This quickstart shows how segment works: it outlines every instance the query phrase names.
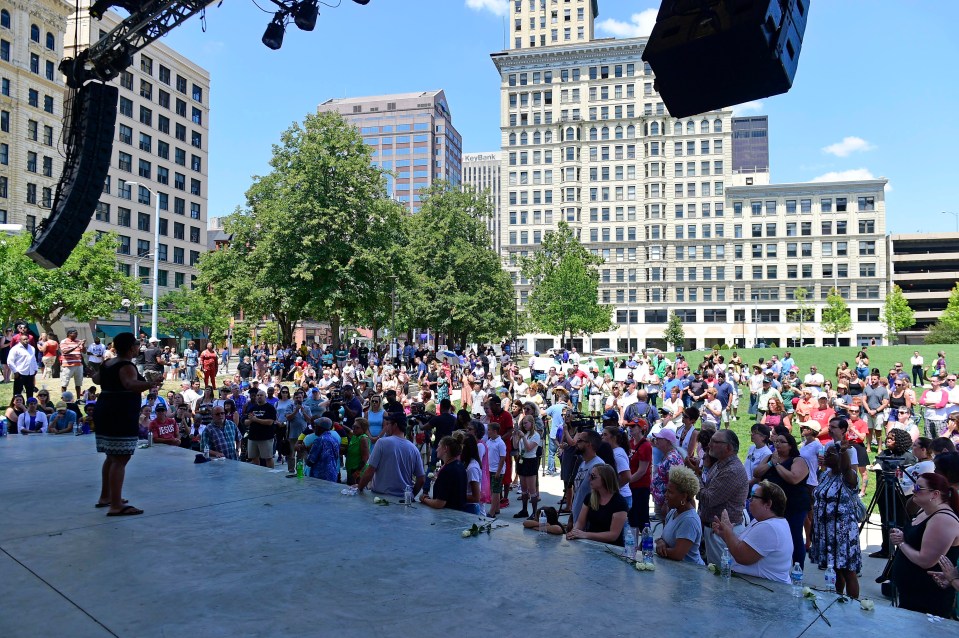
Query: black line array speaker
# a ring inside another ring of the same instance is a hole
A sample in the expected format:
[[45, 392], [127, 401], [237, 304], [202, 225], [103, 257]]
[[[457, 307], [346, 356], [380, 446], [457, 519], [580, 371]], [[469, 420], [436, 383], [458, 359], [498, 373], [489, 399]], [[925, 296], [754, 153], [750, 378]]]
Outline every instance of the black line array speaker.
[[43, 222], [27, 254], [37, 263], [47, 268], [61, 267], [80, 240], [95, 212], [110, 167], [118, 101], [118, 87], [97, 82], [91, 82], [79, 88], [73, 100], [72, 109], [64, 137], [67, 141], [67, 158], [49, 218]]
[[797, 69], [810, 0], [663, 0], [656, 21], [642, 57], [651, 66], [656, 78], [654, 84], [671, 116], [684, 117], [786, 92], [792, 85]]

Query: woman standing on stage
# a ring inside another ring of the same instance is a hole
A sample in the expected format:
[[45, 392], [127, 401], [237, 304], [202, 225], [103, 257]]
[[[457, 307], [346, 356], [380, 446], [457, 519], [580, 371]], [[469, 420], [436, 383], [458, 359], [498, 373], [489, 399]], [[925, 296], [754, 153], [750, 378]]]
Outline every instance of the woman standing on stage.
[[100, 497], [96, 504], [98, 508], [109, 507], [108, 516], [122, 516], [143, 514], [142, 510], [127, 504], [122, 498], [122, 490], [125, 474], [125, 467], [136, 449], [138, 440], [138, 420], [142, 392], [149, 390], [156, 384], [147, 381], [137, 373], [137, 369], [133, 361], [139, 353], [139, 344], [132, 333], [125, 332], [117, 335], [114, 340], [117, 356], [104, 362], [92, 381], [103, 388], [93, 414], [96, 425], [96, 439], [97, 451], [106, 454], [101, 473], [102, 483]]

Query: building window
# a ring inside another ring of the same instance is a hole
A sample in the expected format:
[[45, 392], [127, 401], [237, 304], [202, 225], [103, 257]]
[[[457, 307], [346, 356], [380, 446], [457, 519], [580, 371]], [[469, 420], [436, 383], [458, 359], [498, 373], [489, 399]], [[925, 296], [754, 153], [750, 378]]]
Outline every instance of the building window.
[[138, 239], [137, 242], [137, 256], [145, 256], [150, 253], [150, 240]]
[[153, 64], [153, 60], [149, 57], [145, 55], [141, 55], [141, 62], [140, 67], [142, 72], [148, 75], [152, 75]]
[[185, 200], [181, 198], [177, 197], [174, 200], [174, 213], [181, 216], [185, 215]]
[[174, 239], [183, 240], [185, 237], [184, 232], [185, 234], [185, 227], [184, 223], [174, 222]]
[[118, 168], [125, 171], [130, 172], [132, 171], [132, 155], [125, 153], [121, 151], [118, 156]]
[[138, 163], [138, 172], [139, 176], [147, 179], [151, 179], [151, 163], [146, 160], [140, 159]]
[[187, 79], [177, 74], [176, 81], [176, 90], [182, 94], [186, 94], [187, 88]]
[[150, 219], [150, 215], [145, 213], [141, 212], [137, 213], [138, 223], [138, 230], [147, 232], [151, 230]]
[[[201, 103], [203, 102], [203, 88], [193, 83], [192, 88], [192, 96], [194, 101]], [[394, 107], [395, 109], [395, 102]]]
[[95, 216], [96, 220], [105, 223], [110, 223], [110, 204], [102, 202], [98, 202], [96, 209]]
[[4, 39], [0, 39], [0, 60], [10, 62], [10, 42]]
[[[197, 220], [201, 219], [201, 211], [200, 204], [191, 202], [190, 206], [191, 208], [191, 218]], [[534, 233], [540, 231], [535, 231]]]
[[158, 74], [159, 80], [166, 85], [170, 85], [171, 79], [171, 73], [170, 69], [161, 64], [159, 65]]
[[131, 244], [130, 237], [122, 235], [119, 235], [119, 244], [117, 248], [117, 253], [123, 255], [131, 255]]
[[0, 11], [0, 27], [5, 28], [11, 28], [11, 15], [8, 10], [4, 9]]
[[[128, 228], [131, 227], [131, 212], [129, 208], [118, 207], [117, 212], [117, 225]], [[125, 253], [129, 255], [129, 252]]]
[[139, 119], [140, 123], [148, 126], [152, 126], [152, 110], [146, 107], [142, 106], [140, 108], [140, 115]]
[[198, 125], [202, 125], [202, 110], [196, 107], [192, 107], [192, 122]]
[[121, 114], [128, 117], [133, 117], [133, 102], [129, 99], [121, 96], [119, 99], [119, 107], [118, 109]]

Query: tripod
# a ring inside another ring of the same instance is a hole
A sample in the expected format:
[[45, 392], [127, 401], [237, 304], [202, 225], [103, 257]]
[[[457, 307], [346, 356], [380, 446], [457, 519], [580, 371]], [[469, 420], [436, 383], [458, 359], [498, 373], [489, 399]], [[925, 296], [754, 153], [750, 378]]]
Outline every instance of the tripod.
[[[880, 512], [883, 541], [882, 548], [889, 555], [886, 563], [877, 582], [882, 583], [888, 580], [895, 552], [890, 552], [888, 536], [890, 529], [895, 528], [903, 529], [908, 522], [907, 499], [904, 493], [895, 470], [877, 470], [877, 488], [870, 504], [867, 509], [867, 513], [859, 528], [860, 535], [865, 527], [869, 522], [870, 517], [878, 505]], [[891, 597], [896, 599], [895, 587], [889, 582]], [[883, 593], [886, 594], [886, 585], [883, 585]]]

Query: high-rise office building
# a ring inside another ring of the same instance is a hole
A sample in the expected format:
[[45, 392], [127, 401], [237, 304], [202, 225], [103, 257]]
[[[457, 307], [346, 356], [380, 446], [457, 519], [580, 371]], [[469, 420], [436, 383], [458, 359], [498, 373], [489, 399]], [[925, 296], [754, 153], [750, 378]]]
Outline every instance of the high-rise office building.
[[50, 214], [54, 192], [63, 167], [61, 138], [65, 84], [56, 66], [63, 55], [63, 36], [68, 17], [73, 11], [73, 5], [63, 0], [39, 0], [29, 3], [5, 3], [0, 9], [0, 224], [18, 224], [31, 231]]
[[471, 186], [479, 192], [487, 193], [493, 210], [491, 216], [487, 221], [487, 228], [490, 234], [492, 248], [499, 253], [500, 247], [500, 229], [501, 221], [500, 210], [501, 206], [500, 191], [501, 154], [497, 152], [489, 153], [474, 153], [464, 154], [462, 160], [463, 165], [462, 178], [462, 186]]
[[583, 43], [593, 40], [595, 19], [598, 15], [598, 0], [511, 0], [510, 9], [512, 44], [512, 50], [550, 46], [558, 44]]
[[769, 171], [768, 120], [768, 116], [753, 116], [751, 117], [736, 117], [732, 119], [732, 170], [737, 173], [761, 173]]
[[[662, 337], [671, 311], [685, 321], [686, 349], [722, 344], [789, 343], [799, 340], [795, 290], [802, 283], [817, 318], [833, 284], [848, 298], [854, 314], [855, 329], [839, 338], [858, 342], [883, 333], [876, 312], [885, 297], [884, 180], [836, 183], [767, 185], [769, 173], [754, 158], [769, 152], [745, 146], [743, 157], [734, 149], [734, 119], [729, 108], [686, 118], [671, 117], [655, 90], [652, 69], [642, 61], [645, 37], [556, 44], [493, 53], [492, 58], [501, 76], [502, 186], [501, 255], [514, 280], [520, 305], [524, 306], [531, 287], [518, 270], [519, 258], [531, 253], [560, 221], [567, 222], [586, 247], [601, 258], [599, 301], [610, 306], [614, 329], [572, 340], [581, 351], [611, 346], [621, 351], [666, 346]], [[558, 345], [554, 335], [530, 334], [525, 345], [530, 352]], [[830, 336], [813, 332], [804, 322], [803, 342], [824, 343]], [[756, 316], [758, 329], [743, 332], [741, 318]], [[750, 123], [746, 130], [765, 130], [765, 121]], [[740, 170], [732, 164], [744, 157]]]
[[[142, 279], [146, 299], [151, 298], [154, 251], [159, 251], [159, 295], [190, 283], [196, 272], [195, 265], [207, 245], [208, 154], [210, 119], [210, 76], [206, 70], [160, 42], [154, 42], [134, 55], [134, 64], [113, 81], [120, 89], [117, 120], [110, 171], [90, 229], [118, 233], [121, 242], [118, 257], [120, 270]], [[115, 27], [123, 18], [110, 11], [99, 21], [89, 17], [90, 0], [81, 0], [78, 13], [70, 18], [66, 30], [65, 54], [70, 57], [87, 48]], [[154, 246], [154, 234], [158, 222], [160, 241]], [[155, 219], [158, 204], [160, 217]]]
[[444, 180], [455, 186], [460, 185], [462, 166], [462, 139], [452, 122], [452, 115], [443, 90], [423, 92], [337, 99], [330, 99], [319, 105], [318, 112], [338, 112], [349, 122], [358, 128], [366, 144], [373, 148], [373, 164], [393, 173], [387, 176], [387, 189], [389, 195], [415, 212], [420, 208], [422, 195], [435, 181]]

